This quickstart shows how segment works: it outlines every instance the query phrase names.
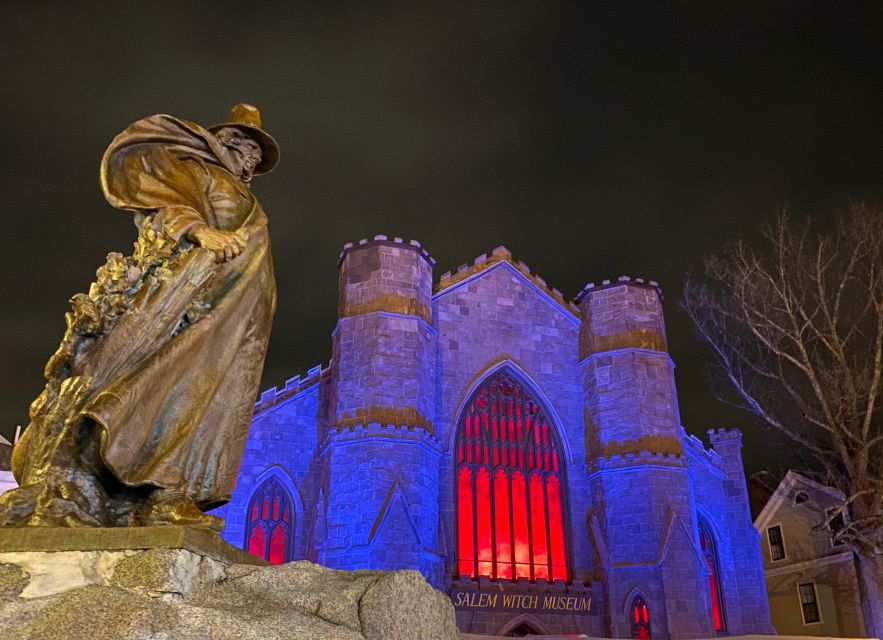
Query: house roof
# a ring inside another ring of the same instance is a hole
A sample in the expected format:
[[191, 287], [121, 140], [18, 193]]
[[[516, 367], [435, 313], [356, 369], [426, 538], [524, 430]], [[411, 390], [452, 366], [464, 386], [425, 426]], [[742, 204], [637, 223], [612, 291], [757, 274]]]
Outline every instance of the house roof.
[[777, 487], [755, 520], [755, 528], [761, 532], [770, 522], [772, 518], [781, 506], [789, 503], [792, 493], [800, 487], [814, 492], [826, 494], [836, 501], [842, 501], [845, 497], [839, 490], [819, 483], [793, 470], [789, 470]]

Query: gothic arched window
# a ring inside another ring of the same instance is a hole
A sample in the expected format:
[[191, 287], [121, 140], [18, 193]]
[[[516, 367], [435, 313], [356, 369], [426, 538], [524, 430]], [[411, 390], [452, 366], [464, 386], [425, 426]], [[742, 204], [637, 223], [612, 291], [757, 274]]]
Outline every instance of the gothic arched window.
[[531, 397], [525, 386], [509, 373], [503, 371], [491, 375], [472, 396], [458, 422], [455, 449], [457, 458], [458, 574], [472, 577], [485, 576], [497, 579], [568, 579], [564, 518], [568, 511], [557, 436], [545, 410]]
[[708, 577], [709, 589], [712, 608], [712, 617], [715, 630], [719, 632], [725, 631], [726, 627], [723, 603], [723, 596], [720, 577], [720, 571], [715, 539], [708, 524], [699, 517], [698, 524], [700, 546], [702, 550], [706, 565], [710, 573]]
[[632, 601], [630, 609], [631, 633], [631, 638], [639, 640], [649, 640], [651, 636], [650, 616], [648, 606], [640, 595], [636, 595]]
[[293, 503], [289, 493], [276, 478], [271, 477], [262, 483], [252, 496], [247, 513], [246, 540], [246, 550], [256, 556], [266, 560], [272, 564], [281, 564], [291, 560], [291, 550], [293, 539]]

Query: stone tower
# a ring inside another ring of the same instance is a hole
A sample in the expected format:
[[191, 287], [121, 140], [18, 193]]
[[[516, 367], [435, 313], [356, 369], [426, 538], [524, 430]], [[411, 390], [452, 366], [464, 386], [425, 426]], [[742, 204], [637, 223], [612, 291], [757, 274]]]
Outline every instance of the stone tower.
[[331, 421], [323, 454], [327, 477], [325, 532], [319, 541], [321, 563], [337, 568], [417, 569], [437, 585], [443, 577], [443, 564], [438, 551], [438, 496], [440, 447], [433, 433], [435, 398], [434, 379], [436, 344], [431, 315], [432, 276], [433, 260], [418, 242], [380, 236], [346, 245], [340, 259], [338, 322], [334, 332], [330, 398]]
[[673, 364], [668, 354], [660, 291], [655, 284], [624, 278], [597, 286], [589, 285], [578, 297], [582, 323], [580, 329], [580, 355], [584, 388], [587, 459], [592, 505], [589, 520], [608, 607], [606, 625], [610, 637], [632, 637], [630, 606], [638, 596], [648, 605], [654, 637], [712, 637], [707, 575], [698, 545], [695, 506], [678, 411]]
[[766, 585], [759, 542], [760, 534], [753, 526], [742, 459], [742, 434], [738, 428], [709, 430], [708, 434], [714, 451], [721, 456], [723, 470], [726, 476], [723, 482], [723, 498], [719, 500], [720, 517], [725, 521], [728, 535], [725, 543], [731, 550], [733, 566], [727, 611], [731, 627], [745, 634], [770, 634], [775, 632], [770, 622], [769, 600], [762, 597], [738, 597], [744, 594], [765, 594]]

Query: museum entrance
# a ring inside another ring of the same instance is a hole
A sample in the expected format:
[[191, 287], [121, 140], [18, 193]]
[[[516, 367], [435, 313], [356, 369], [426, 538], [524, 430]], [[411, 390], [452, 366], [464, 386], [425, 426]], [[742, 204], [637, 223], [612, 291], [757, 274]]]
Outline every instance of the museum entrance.
[[525, 637], [531, 635], [539, 635], [541, 632], [528, 623], [523, 622], [508, 632], [504, 637]]

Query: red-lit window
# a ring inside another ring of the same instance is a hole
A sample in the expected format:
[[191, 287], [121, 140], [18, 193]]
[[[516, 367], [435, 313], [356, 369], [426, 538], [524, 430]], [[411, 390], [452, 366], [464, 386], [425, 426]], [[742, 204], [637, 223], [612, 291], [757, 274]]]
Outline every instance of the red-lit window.
[[699, 518], [698, 523], [700, 546], [703, 552], [707, 568], [710, 572], [708, 579], [709, 589], [712, 608], [712, 617], [715, 630], [721, 632], [726, 631], [726, 624], [723, 603], [723, 595], [721, 585], [719, 564], [717, 555], [715, 539], [707, 523]]
[[455, 450], [457, 454], [458, 574], [475, 578], [479, 576], [511, 580], [519, 578], [557, 580], [568, 580], [564, 519], [567, 512], [565, 487], [556, 432], [548, 420], [547, 412], [532, 399], [523, 385], [509, 373], [501, 372], [492, 376], [475, 392], [459, 421]]
[[293, 517], [292, 501], [288, 492], [276, 479], [271, 477], [264, 482], [253, 495], [247, 512], [246, 549], [254, 555], [262, 558], [273, 564], [281, 564], [291, 560]]
[[651, 636], [650, 616], [648, 606], [640, 595], [634, 597], [630, 608], [631, 638], [639, 640], [649, 640]]

